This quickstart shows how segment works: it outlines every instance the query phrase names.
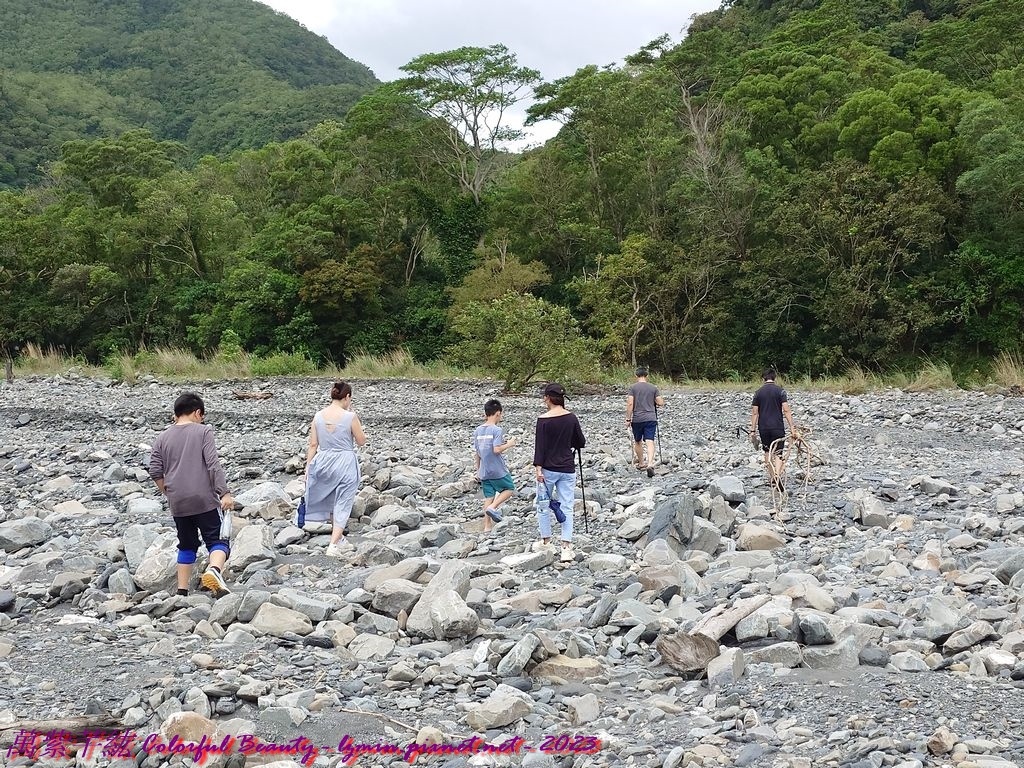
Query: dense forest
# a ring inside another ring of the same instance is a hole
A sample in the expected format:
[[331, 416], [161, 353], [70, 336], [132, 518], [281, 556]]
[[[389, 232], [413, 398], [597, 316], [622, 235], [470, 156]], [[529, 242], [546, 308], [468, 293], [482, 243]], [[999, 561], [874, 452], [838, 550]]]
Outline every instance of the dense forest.
[[[671, 375], [726, 376], [772, 363], [794, 373], [834, 374], [853, 364], [881, 370], [929, 357], [971, 367], [1020, 345], [1024, 304], [1024, 2], [1017, 0], [735, 0], [694, 19], [683, 42], [654, 41], [618, 67], [584, 67], [570, 77], [544, 84], [500, 45], [424, 55], [405, 66], [406, 78], [365, 94], [341, 119], [322, 123], [295, 139], [224, 152], [253, 142], [245, 104], [214, 88], [201, 98], [188, 89], [165, 93], [168, 114], [191, 108], [191, 121], [174, 132], [98, 101], [88, 108], [111, 136], [65, 142], [37, 184], [0, 194], [0, 340], [9, 345], [32, 341], [100, 359], [117, 350], [172, 344], [210, 352], [226, 341], [259, 353], [281, 350], [339, 362], [354, 352], [405, 348], [418, 358], [497, 366], [514, 359], [521, 379], [543, 370], [643, 361]], [[532, 118], [561, 120], [560, 134], [542, 147], [518, 154], [504, 151], [517, 132], [497, 118], [520, 97], [528, 100]], [[304, 105], [303, 86], [324, 75], [290, 61], [279, 73]], [[167, 49], [158, 26], [138, 33], [137, 57]], [[212, 134], [200, 123], [218, 112], [234, 116]], [[48, 78], [45, 56], [24, 69]], [[124, 84], [136, 70], [128, 65], [108, 80]], [[309, 34], [310, 61], [319, 60], [319, 39]], [[148, 128], [117, 133], [119, 119]], [[246, 51], [249, 62], [272, 53], [261, 47]], [[261, 25], [264, 10], [243, 24]]]
[[42, 181], [42, 164], [56, 157], [63, 141], [108, 136], [143, 126], [160, 138], [179, 141], [187, 147], [189, 158], [241, 148], [256, 148], [271, 142], [298, 137], [325, 119], [340, 119], [355, 102], [378, 83], [366, 67], [350, 59], [288, 17], [252, 0], [163, 0], [154, 3], [135, 0], [0, 0], [0, 188]]

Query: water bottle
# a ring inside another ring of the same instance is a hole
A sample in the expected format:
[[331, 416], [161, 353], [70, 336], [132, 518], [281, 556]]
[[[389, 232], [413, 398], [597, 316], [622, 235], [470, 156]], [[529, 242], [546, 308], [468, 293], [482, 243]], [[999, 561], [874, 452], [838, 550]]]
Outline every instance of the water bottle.
[[300, 529], [304, 527], [306, 512], [306, 508], [305, 499], [303, 495], [300, 500], [298, 507], [297, 518], [297, 525]]

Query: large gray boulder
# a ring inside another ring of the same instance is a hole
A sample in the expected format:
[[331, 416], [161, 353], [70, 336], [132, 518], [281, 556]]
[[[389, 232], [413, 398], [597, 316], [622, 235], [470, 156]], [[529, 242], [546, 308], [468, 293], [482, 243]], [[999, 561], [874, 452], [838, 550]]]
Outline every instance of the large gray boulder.
[[453, 561], [444, 563], [438, 572], [431, 579], [409, 616], [406, 629], [410, 635], [434, 639], [434, 627], [431, 618], [431, 607], [433, 602], [449, 591], [455, 592], [463, 600], [469, 592], [472, 566], [467, 563]]
[[266, 634], [278, 637], [283, 637], [290, 633], [301, 635], [311, 634], [313, 628], [310, 620], [306, 615], [294, 610], [266, 602], [261, 605], [250, 623], [252, 627]]
[[231, 545], [230, 564], [235, 571], [242, 571], [251, 564], [267, 560], [273, 560], [275, 556], [273, 545], [273, 529], [268, 526], [260, 524], [251, 524], [239, 531]]
[[0, 523], [0, 549], [8, 553], [17, 551], [23, 548], [41, 544], [48, 540], [53, 534], [52, 527], [45, 521], [35, 517], [25, 517]]
[[384, 528], [395, 524], [400, 530], [407, 531], [417, 528], [422, 521], [423, 517], [421, 513], [411, 508], [393, 504], [388, 504], [375, 511], [371, 518], [371, 526], [375, 528]]
[[122, 535], [122, 539], [128, 564], [130, 569], [136, 569], [141, 562], [146, 551], [152, 543], [158, 539], [160, 535], [156, 529], [157, 524], [142, 525], [136, 524], [127, 527]]
[[396, 618], [403, 611], [409, 613], [423, 594], [424, 587], [406, 579], [395, 578], [387, 580], [379, 584], [374, 592], [371, 604], [374, 610]]
[[177, 539], [174, 533], [166, 533], [157, 538], [146, 550], [140, 562], [133, 575], [134, 581], [140, 589], [152, 592], [171, 588], [176, 582], [177, 558]]
[[452, 589], [432, 597], [429, 613], [434, 636], [439, 640], [474, 636], [479, 626], [479, 617], [466, 603], [464, 599]]
[[674, 552], [682, 556], [689, 550], [694, 528], [694, 520], [700, 509], [700, 504], [696, 496], [690, 493], [683, 493], [671, 497], [659, 504], [655, 510], [645, 542], [645, 546], [657, 540], [664, 540]]
[[746, 495], [741, 478], [731, 475], [725, 475], [713, 479], [708, 489], [709, 494], [713, 497], [719, 497], [730, 503], [743, 503], [746, 499]]
[[505, 684], [499, 684], [486, 700], [470, 709], [466, 717], [467, 724], [476, 731], [481, 732], [510, 725], [528, 715], [533, 711], [533, 698], [524, 692]]

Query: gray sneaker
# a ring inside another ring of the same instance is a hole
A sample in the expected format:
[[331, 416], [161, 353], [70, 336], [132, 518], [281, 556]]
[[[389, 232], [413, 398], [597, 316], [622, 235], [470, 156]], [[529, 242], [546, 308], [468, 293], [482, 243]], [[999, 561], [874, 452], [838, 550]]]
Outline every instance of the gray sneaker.
[[214, 593], [217, 598], [230, 593], [230, 592], [220, 572], [210, 566], [203, 574], [201, 578], [201, 583], [204, 588]]
[[499, 524], [502, 520], [502, 514], [496, 509], [487, 508], [485, 512], [492, 521]]

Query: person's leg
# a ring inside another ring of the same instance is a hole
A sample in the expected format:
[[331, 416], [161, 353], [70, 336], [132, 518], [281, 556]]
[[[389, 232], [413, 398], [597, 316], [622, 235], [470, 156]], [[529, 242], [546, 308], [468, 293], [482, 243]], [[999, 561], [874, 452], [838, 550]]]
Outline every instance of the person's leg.
[[548, 504], [550, 499], [548, 489], [553, 487], [552, 480], [553, 474], [546, 470], [541, 470], [545, 481], [537, 484], [536, 501], [536, 509], [538, 517], [538, 528], [541, 539], [541, 543], [548, 544], [551, 538], [552, 532], [551, 520], [552, 516], [550, 508]]
[[565, 520], [561, 525], [561, 539], [564, 545], [572, 542], [573, 531], [573, 517], [575, 498], [575, 489], [576, 473], [554, 473], [557, 477], [555, 484], [561, 507], [565, 515]]
[[358, 491], [358, 476], [354, 477], [346, 477], [339, 486], [336, 492], [333, 516], [333, 525], [330, 546], [337, 547], [342, 542], [345, 529], [349, 521], [354, 503], [355, 497]]
[[774, 463], [774, 477], [775, 483], [779, 486], [779, 490], [781, 491], [785, 468], [785, 450], [784, 445], [776, 448]]
[[760, 435], [765, 454], [766, 469], [770, 483], [777, 487], [781, 484], [782, 473], [784, 468], [785, 432], [765, 432]]
[[176, 576], [178, 594], [187, 593], [200, 542], [199, 530], [193, 517], [173, 517], [177, 534], [178, 546]]
[[652, 438], [645, 441], [647, 462], [648, 467], [655, 466], [655, 442]]
[[209, 566], [201, 578], [201, 585], [218, 596], [230, 592], [223, 578], [222, 571], [228, 557], [230, 549], [228, 541], [221, 537], [223, 515], [231, 513], [220, 510], [211, 510], [196, 517], [200, 533], [209, 555]]
[[488, 496], [486, 491], [483, 503], [483, 528], [484, 532], [489, 532], [491, 529], [493, 524], [491, 518], [488, 514], [488, 510], [494, 510], [494, 503], [498, 496]]
[[643, 434], [642, 425], [633, 422], [630, 426], [633, 439], [633, 448], [635, 465], [641, 470], [645, 467], [644, 457]]
[[492, 506], [494, 509], [498, 509], [510, 499], [511, 499], [514, 494], [514, 490], [503, 490], [494, 500]]

